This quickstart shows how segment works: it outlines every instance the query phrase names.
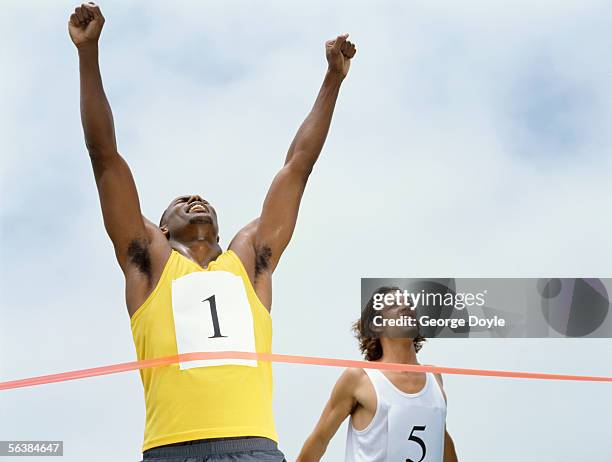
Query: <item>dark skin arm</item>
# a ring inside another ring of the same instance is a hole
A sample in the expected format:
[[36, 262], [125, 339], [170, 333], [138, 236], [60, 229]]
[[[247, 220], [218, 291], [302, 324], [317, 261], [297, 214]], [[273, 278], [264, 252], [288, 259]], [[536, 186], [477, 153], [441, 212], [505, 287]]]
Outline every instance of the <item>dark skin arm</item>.
[[230, 249], [237, 253], [244, 263], [258, 295], [264, 305], [269, 309], [271, 305], [271, 276], [291, 238], [296, 224], [301, 199], [308, 179], [322, 149], [329, 130], [340, 87], [349, 70], [350, 60], [356, 53], [355, 46], [347, 40], [348, 35], [343, 35], [326, 43], [326, 53], [328, 64], [328, 69], [313, 108], [302, 124], [289, 148], [284, 165], [276, 175], [265, 198], [260, 217], [250, 223], [240, 231], [230, 244]]
[[[105, 20], [96, 4], [89, 3], [76, 8], [69, 22], [70, 35], [79, 52], [81, 84], [81, 114], [86, 143], [91, 159], [101, 204], [105, 226], [114, 246], [117, 259], [126, 277], [126, 294], [128, 310], [132, 315], [150, 292], [160, 275], [171, 251], [169, 242], [159, 228], [142, 217], [136, 187], [128, 165], [117, 151], [112, 114], [103, 89], [98, 62], [98, 40]], [[239, 232], [230, 245], [244, 264], [260, 299], [268, 309], [271, 303], [271, 275], [292, 235], [302, 194], [308, 177], [325, 141], [341, 83], [348, 72], [351, 57], [355, 54], [355, 47], [342, 36], [325, 44], [329, 67], [319, 95], [311, 112], [300, 128], [288, 152], [284, 166], [275, 178], [266, 198], [260, 218], [250, 223]]]
[[[93, 169], [106, 230], [113, 244], [118, 262], [126, 278], [128, 310], [132, 313], [144, 298], [150, 289], [154, 279], [159, 277], [163, 264], [170, 252], [169, 244], [158, 228], [143, 219], [135, 183], [129, 167], [117, 150], [112, 112], [103, 88], [98, 59], [98, 42], [105, 20], [98, 6], [92, 3], [86, 3], [76, 8], [68, 23], [70, 37], [77, 48], [79, 57], [81, 108], [81, 117], [85, 140]], [[143, 267], [147, 267], [149, 271], [142, 271]]]

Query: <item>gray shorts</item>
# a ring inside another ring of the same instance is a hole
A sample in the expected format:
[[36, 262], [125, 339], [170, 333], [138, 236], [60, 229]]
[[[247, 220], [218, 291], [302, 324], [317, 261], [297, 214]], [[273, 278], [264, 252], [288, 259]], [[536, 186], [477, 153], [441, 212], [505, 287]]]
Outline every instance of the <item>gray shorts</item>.
[[284, 455], [278, 448], [276, 442], [267, 438], [255, 437], [241, 437], [237, 438], [222, 438], [190, 441], [153, 448], [144, 452], [142, 462], [286, 462]]

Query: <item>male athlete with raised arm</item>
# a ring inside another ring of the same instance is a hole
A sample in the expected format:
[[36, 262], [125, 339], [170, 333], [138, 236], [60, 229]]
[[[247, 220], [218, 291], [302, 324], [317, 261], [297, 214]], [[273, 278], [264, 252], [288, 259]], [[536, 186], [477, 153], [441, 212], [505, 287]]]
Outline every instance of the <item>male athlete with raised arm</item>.
[[[341, 84], [347, 74], [356, 47], [343, 35], [326, 43], [327, 71], [313, 108], [301, 126], [289, 148], [284, 164], [270, 185], [260, 216], [241, 229], [224, 252], [219, 245], [217, 213], [212, 205], [195, 193], [175, 198], [164, 212], [158, 227], [142, 216], [136, 187], [128, 165], [118, 152], [111, 110], [103, 89], [98, 62], [98, 41], [104, 22], [99, 7], [91, 2], [76, 8], [69, 21], [69, 34], [77, 48], [79, 59], [82, 124], [98, 190], [105, 227], [112, 241], [117, 259], [125, 277], [127, 307], [138, 358], [142, 360], [200, 351], [242, 351], [271, 352], [272, 325], [269, 312], [272, 300], [271, 277], [292, 235], [302, 195], [309, 176], [324, 144]], [[143, 449], [143, 461], [281, 461], [285, 459], [278, 449], [272, 407], [272, 371], [269, 361], [226, 360], [190, 362], [141, 370], [146, 406], [146, 422]]]
[[[315, 428], [304, 444], [296, 462], [318, 462], [324, 454], [329, 442], [345, 419], [350, 416], [345, 453], [345, 462], [458, 462], [453, 442], [446, 430], [446, 399], [440, 374], [393, 371], [352, 368], [346, 370], [338, 380]], [[366, 306], [361, 319], [356, 322], [353, 327], [366, 360], [382, 363], [418, 364], [417, 355], [424, 339], [418, 334], [418, 327], [391, 327], [393, 323], [385, 323], [381, 320], [398, 320], [406, 316], [416, 317], [410, 305], [403, 302], [389, 304], [379, 311], [374, 308], [375, 299], [399, 291], [398, 287], [381, 287], [375, 291]], [[375, 316], [381, 316], [377, 322]]]

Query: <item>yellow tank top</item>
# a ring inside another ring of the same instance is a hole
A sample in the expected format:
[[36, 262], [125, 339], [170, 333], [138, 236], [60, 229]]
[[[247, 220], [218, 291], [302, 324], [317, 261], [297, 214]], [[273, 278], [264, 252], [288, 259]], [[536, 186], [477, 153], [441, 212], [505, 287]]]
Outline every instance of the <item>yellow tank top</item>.
[[[223, 437], [260, 436], [277, 441], [272, 408], [273, 385], [271, 363], [258, 360], [255, 367], [240, 365], [220, 365], [182, 369], [179, 364], [140, 370], [145, 395], [146, 419], [143, 450], [163, 445], [192, 440]], [[272, 327], [270, 314], [257, 297], [242, 263], [236, 254], [230, 250], [223, 253], [205, 269], [173, 249], [157, 286], [131, 318], [131, 327], [138, 358], [142, 360], [174, 355], [184, 352], [176, 344], [183, 345], [185, 323], [176, 313], [177, 303], [183, 303], [177, 295], [177, 283], [210, 276], [191, 273], [202, 272], [227, 272], [223, 274], [213, 274], [211, 279], [221, 276], [231, 279], [235, 282], [232, 298], [243, 288], [245, 293], [239, 295], [252, 314], [255, 350], [262, 353], [271, 353]], [[218, 314], [215, 327], [207, 325], [205, 338], [223, 335], [228, 328], [221, 306], [214, 306]], [[212, 297], [208, 297], [196, 310], [182, 310], [189, 316], [212, 312]], [[246, 319], [240, 326], [247, 329], [251, 319]]]

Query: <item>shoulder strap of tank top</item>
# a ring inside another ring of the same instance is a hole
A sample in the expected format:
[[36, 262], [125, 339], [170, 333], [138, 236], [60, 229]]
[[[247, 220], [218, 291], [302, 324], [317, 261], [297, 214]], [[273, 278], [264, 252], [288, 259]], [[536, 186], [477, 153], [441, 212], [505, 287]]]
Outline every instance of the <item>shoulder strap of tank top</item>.
[[426, 378], [425, 383], [422, 389], [415, 393], [405, 393], [398, 389], [384, 374], [381, 370], [375, 369], [368, 369], [366, 372], [374, 385], [376, 390], [379, 395], [388, 396], [399, 396], [406, 395], [409, 397], [414, 397], [433, 392], [438, 394], [443, 400], [443, 396], [439, 384], [437, 384], [437, 380], [432, 373], [426, 373]]
[[364, 369], [375, 389], [378, 399], [382, 400], [389, 396], [389, 394], [391, 391], [390, 387], [392, 387], [388, 379], [384, 376], [382, 371], [377, 369]]
[[437, 378], [436, 378], [434, 373], [428, 372], [427, 375], [429, 376], [428, 381], [431, 382], [431, 391], [437, 394], [442, 401], [445, 402], [444, 394], [440, 383]]
[[380, 377], [381, 373], [379, 370], [375, 369], [363, 369], [367, 376], [369, 377], [370, 381], [378, 394], [380, 392], [381, 382], [384, 378]]

